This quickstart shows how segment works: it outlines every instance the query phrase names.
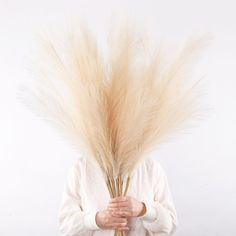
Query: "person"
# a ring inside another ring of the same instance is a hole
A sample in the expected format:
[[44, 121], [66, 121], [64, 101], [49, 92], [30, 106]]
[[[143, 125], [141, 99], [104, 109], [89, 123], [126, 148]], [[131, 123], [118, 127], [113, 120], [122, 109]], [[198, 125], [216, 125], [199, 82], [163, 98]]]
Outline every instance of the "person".
[[65, 236], [114, 236], [114, 230], [124, 230], [126, 236], [155, 236], [162, 236], [171, 235], [175, 232], [178, 222], [176, 210], [165, 172], [159, 161], [151, 157], [142, 160], [134, 170], [126, 196], [116, 197], [111, 199], [101, 170], [93, 165], [93, 163], [82, 156], [80, 156], [73, 164], [69, 171], [65, 185], [58, 213], [59, 231]]

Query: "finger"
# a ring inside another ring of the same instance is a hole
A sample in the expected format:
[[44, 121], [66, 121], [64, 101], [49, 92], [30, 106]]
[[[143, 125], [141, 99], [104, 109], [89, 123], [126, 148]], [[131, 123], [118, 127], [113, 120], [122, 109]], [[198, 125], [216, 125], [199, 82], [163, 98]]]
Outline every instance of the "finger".
[[125, 211], [131, 210], [131, 208], [128, 204], [128, 206], [108, 206], [107, 209], [109, 211], [122, 211], [120, 210]]
[[108, 203], [108, 206], [124, 206], [129, 204], [129, 201], [127, 200], [125, 201], [112, 202]]
[[127, 221], [128, 222], [126, 218], [118, 216], [112, 216], [111, 219], [112, 224], [113, 222], [116, 223], [126, 223], [127, 225]]
[[108, 208], [116, 208], [125, 207], [129, 206], [128, 201], [123, 201], [125, 202], [120, 202], [110, 203], [108, 204]]
[[126, 211], [118, 211], [110, 213], [113, 215], [111, 216], [122, 217], [128, 217], [132, 216], [132, 212], [128, 210]]
[[128, 222], [124, 222], [120, 223], [116, 222], [112, 222], [110, 225], [112, 226], [110, 227], [127, 227], [128, 226]]
[[109, 214], [116, 214], [114, 213], [120, 214], [120, 212], [126, 211], [130, 211], [132, 210], [128, 207], [123, 207], [121, 208], [110, 208], [107, 210], [111, 213]]
[[110, 228], [116, 229], [126, 227], [128, 227], [127, 223], [118, 223], [114, 222], [112, 223], [108, 225], [106, 225]]
[[110, 203], [117, 202], [121, 202], [129, 200], [126, 198], [128, 197], [122, 196], [118, 196], [120, 197], [117, 197], [110, 199], [109, 203], [110, 201]]

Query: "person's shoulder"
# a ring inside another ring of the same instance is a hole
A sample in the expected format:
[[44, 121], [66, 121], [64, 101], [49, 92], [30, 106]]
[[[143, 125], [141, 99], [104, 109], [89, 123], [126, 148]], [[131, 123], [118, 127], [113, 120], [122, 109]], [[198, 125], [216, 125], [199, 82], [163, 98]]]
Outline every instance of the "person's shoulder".
[[158, 159], [154, 156], [149, 156], [145, 158], [144, 162], [146, 166], [150, 169], [155, 168], [162, 168], [161, 164]]
[[74, 166], [78, 167], [83, 165], [86, 164], [86, 158], [84, 156], [80, 155], [81, 156], [78, 156], [76, 160], [74, 162]]
[[164, 173], [164, 169], [162, 165], [158, 159], [154, 156], [149, 156], [144, 160], [144, 164], [146, 165], [147, 170], [151, 173], [155, 174], [156, 175], [162, 174]]
[[78, 174], [81, 170], [82, 169], [83, 169], [86, 163], [86, 159], [82, 156], [78, 156], [72, 163], [71, 167], [69, 168], [69, 172], [72, 173], [76, 173]]

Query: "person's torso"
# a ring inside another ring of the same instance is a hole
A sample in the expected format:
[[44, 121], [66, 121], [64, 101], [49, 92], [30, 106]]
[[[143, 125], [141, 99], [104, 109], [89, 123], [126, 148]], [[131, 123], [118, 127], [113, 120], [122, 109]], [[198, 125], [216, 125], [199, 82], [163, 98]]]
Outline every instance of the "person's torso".
[[[78, 160], [78, 165], [80, 169], [81, 176], [80, 177], [80, 187], [79, 191], [81, 198], [81, 205], [84, 211], [93, 211], [95, 210], [100, 211], [106, 209], [110, 199], [110, 195], [101, 171], [83, 157]], [[141, 162], [138, 166], [134, 171], [130, 182], [128, 190], [126, 195], [133, 197], [140, 201], [151, 203], [153, 200], [154, 193], [153, 184], [155, 180], [152, 179], [152, 168], [155, 163], [150, 157]], [[130, 231], [126, 232], [126, 236], [146, 236], [150, 235], [143, 226], [142, 220], [137, 217], [130, 217], [128, 223]], [[114, 230], [96, 230], [89, 235], [94, 236], [114, 236]]]

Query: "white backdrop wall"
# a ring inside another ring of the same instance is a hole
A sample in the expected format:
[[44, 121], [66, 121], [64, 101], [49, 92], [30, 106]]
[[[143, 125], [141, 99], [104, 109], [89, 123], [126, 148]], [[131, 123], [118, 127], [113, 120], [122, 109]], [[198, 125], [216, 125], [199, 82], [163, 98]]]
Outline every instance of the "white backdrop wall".
[[180, 236], [232, 236], [236, 235], [235, 221], [236, 217], [236, 175], [235, 171], [236, 157], [235, 141], [236, 137], [236, 45], [236, 17], [235, 12], [236, 6], [234, 1], [212, 1], [208, 0], [190, 1], [185, 0], [173, 1], [118, 1], [44, 0], [38, 1], [20, 0], [0, 0], [0, 177], [0, 236], [59, 236], [57, 218], [57, 212], [65, 179], [69, 168], [74, 162], [78, 155], [56, 132], [21, 105], [16, 98], [17, 85], [25, 78], [30, 76], [27, 70], [27, 61], [30, 48], [35, 44], [33, 35], [48, 26], [57, 27], [66, 20], [76, 16], [84, 16], [99, 34], [102, 25], [107, 23], [110, 15], [116, 13], [136, 16], [158, 35], [162, 36], [171, 42], [183, 42], [191, 33], [209, 31], [214, 34], [214, 41], [201, 60], [198, 70], [207, 74], [208, 83], [206, 101], [212, 108], [207, 118], [187, 134], [180, 135], [154, 153], [166, 170], [176, 206], [179, 220], [179, 225], [175, 235]]

